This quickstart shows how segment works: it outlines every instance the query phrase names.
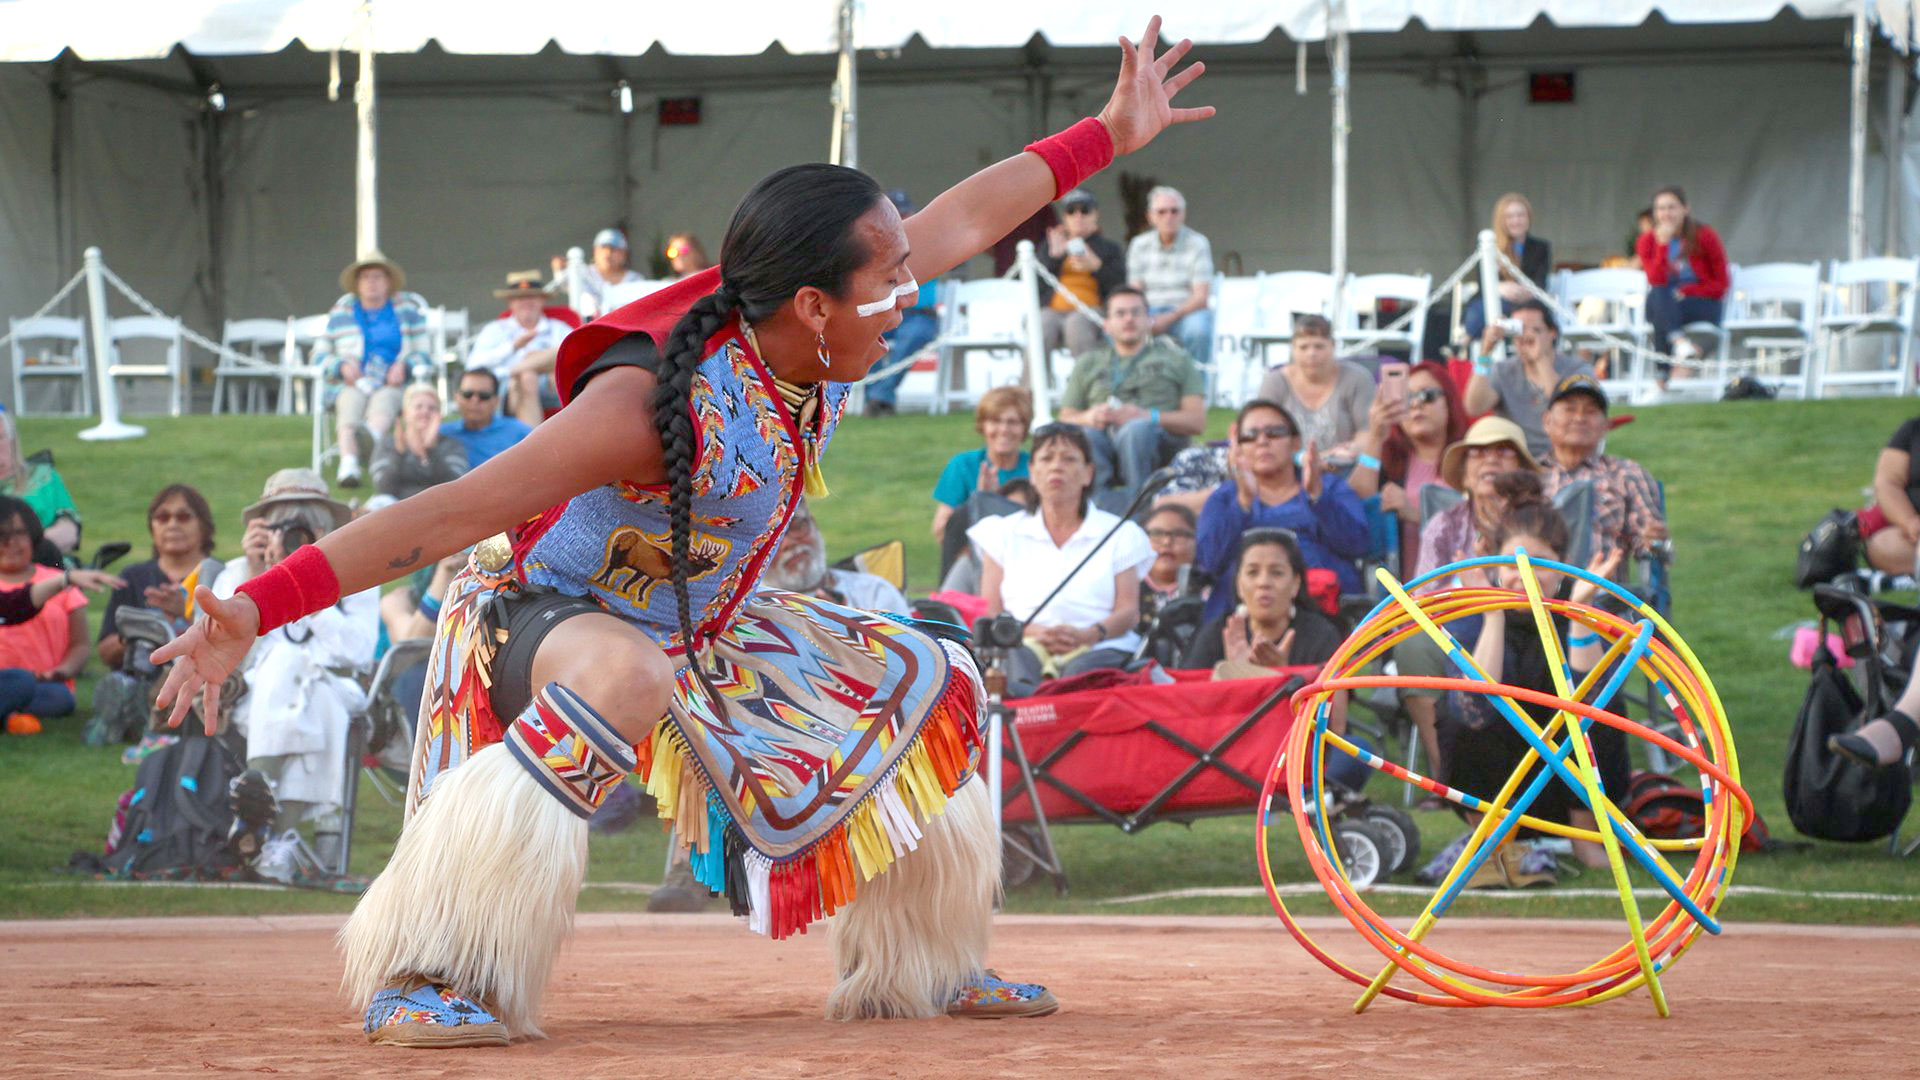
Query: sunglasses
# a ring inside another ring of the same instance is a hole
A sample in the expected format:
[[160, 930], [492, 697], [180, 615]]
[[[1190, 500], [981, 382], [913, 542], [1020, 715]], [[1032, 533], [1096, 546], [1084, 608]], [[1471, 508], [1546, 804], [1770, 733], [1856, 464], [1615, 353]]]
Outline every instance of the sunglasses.
[[1180, 529], [1147, 529], [1147, 535], [1152, 542], [1190, 540], [1195, 538], [1195, 531]]
[[1250, 443], [1266, 440], [1277, 441], [1292, 437], [1296, 434], [1295, 429], [1283, 424], [1277, 424], [1258, 428], [1243, 430], [1240, 434], [1240, 441]]
[[162, 510], [153, 513], [150, 517], [150, 521], [156, 524], [180, 523], [184, 524], [196, 520], [196, 516], [189, 510], [168, 511]]
[[1074, 215], [1087, 213], [1091, 213], [1095, 208], [1085, 204], [1079, 204], [1062, 208], [1061, 213], [1067, 215]]
[[1444, 391], [1437, 387], [1429, 387], [1409, 393], [1407, 399], [1410, 404], [1418, 406], [1432, 403], [1441, 400], [1444, 396]]
[[466, 390], [461, 390], [459, 393], [460, 397], [467, 400], [485, 401], [494, 399], [496, 395], [494, 391]]

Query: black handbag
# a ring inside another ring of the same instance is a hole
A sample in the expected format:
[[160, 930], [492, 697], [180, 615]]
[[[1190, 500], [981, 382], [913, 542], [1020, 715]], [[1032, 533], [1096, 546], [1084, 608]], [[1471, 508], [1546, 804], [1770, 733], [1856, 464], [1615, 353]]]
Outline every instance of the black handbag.
[[1853, 571], [1857, 566], [1861, 542], [1856, 512], [1836, 508], [1832, 510], [1808, 533], [1799, 546], [1796, 567], [1795, 582], [1797, 587], [1807, 589]]
[[1811, 683], [1793, 728], [1785, 766], [1783, 796], [1791, 822], [1800, 833], [1820, 839], [1849, 842], [1870, 841], [1890, 835], [1898, 828], [1910, 808], [1912, 776], [1906, 763], [1875, 770], [1830, 751], [1827, 744], [1830, 735], [1849, 732], [1865, 720], [1861, 696], [1827, 650], [1821, 646], [1813, 658]]

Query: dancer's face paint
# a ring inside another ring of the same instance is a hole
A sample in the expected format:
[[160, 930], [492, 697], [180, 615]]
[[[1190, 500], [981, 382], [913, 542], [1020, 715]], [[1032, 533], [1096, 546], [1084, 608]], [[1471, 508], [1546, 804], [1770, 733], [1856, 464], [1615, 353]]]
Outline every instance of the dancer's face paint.
[[912, 296], [918, 291], [918, 285], [911, 273], [903, 266], [900, 272], [905, 280], [896, 286], [885, 297], [871, 302], [857, 304], [855, 310], [859, 317], [866, 318], [882, 314], [894, 308], [904, 299]]

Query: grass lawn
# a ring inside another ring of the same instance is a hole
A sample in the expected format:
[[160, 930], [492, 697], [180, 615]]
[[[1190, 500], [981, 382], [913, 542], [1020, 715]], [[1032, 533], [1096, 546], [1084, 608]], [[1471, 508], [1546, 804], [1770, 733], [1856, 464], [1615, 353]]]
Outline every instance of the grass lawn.
[[[1872, 399], [1813, 403], [1761, 402], [1650, 408], [1614, 435], [1609, 449], [1644, 462], [1666, 485], [1676, 549], [1673, 621], [1699, 655], [1723, 695], [1737, 737], [1743, 779], [1775, 836], [1795, 838], [1779, 798], [1784, 745], [1806, 683], [1774, 631], [1812, 614], [1806, 596], [1790, 587], [1797, 540], [1828, 507], [1857, 505], [1878, 448], [1914, 407], [1906, 400]], [[113, 750], [88, 750], [71, 718], [30, 739], [0, 738], [0, 917], [346, 910], [349, 898], [291, 891], [109, 886], [77, 879], [60, 870], [76, 849], [99, 849], [114, 801], [133, 775]], [[299, 419], [264, 417], [149, 419], [147, 439], [92, 445], [74, 439], [83, 422], [23, 421], [26, 449], [50, 448], [87, 519], [86, 540], [133, 539], [144, 550], [146, 503], [157, 487], [177, 479], [195, 483], [208, 496], [220, 526], [219, 555], [237, 553], [240, 513], [269, 471], [304, 462], [308, 430]], [[1163, 890], [1254, 886], [1251, 813], [1183, 827], [1167, 824], [1130, 837], [1104, 826], [1063, 827], [1056, 832], [1073, 887], [1064, 899], [1040, 882], [1014, 890], [1007, 902], [1014, 911], [1247, 912], [1265, 911], [1264, 897], [1191, 897], [1107, 906], [1102, 900]], [[837, 439], [825, 471], [834, 495], [816, 507], [831, 550], [843, 553], [890, 537], [905, 540], [911, 590], [932, 587], [938, 551], [928, 530], [931, 484], [947, 455], [975, 444], [970, 416], [912, 417], [848, 424]], [[1817, 844], [1803, 851], [1741, 857], [1735, 881], [1783, 890], [1880, 894], [1920, 894], [1920, 861], [1891, 860], [1882, 845]], [[1832, 922], [1920, 922], [1920, 903], [1740, 894], [1722, 910], [1729, 918]], [[592, 882], [658, 881], [664, 843], [652, 828], [593, 841]], [[1567, 916], [1618, 915], [1617, 900], [1565, 896], [1548, 890], [1521, 900], [1467, 897], [1457, 911]], [[355, 870], [371, 874], [381, 866], [398, 830], [398, 813], [365, 788], [354, 850]], [[645, 902], [631, 890], [597, 887], [581, 899], [585, 910], [633, 910]], [[1286, 822], [1272, 853], [1282, 880], [1309, 880]], [[1428, 852], [1459, 828], [1450, 814], [1418, 815]], [[1413, 897], [1375, 897], [1381, 910], [1418, 909]], [[1332, 910], [1323, 897], [1301, 897], [1295, 907], [1310, 914]], [[1587, 874], [1574, 887], [1607, 888], [1606, 874]], [[1215, 412], [1212, 432], [1223, 433], [1230, 414]], [[92, 690], [90, 677], [80, 687], [83, 714]]]

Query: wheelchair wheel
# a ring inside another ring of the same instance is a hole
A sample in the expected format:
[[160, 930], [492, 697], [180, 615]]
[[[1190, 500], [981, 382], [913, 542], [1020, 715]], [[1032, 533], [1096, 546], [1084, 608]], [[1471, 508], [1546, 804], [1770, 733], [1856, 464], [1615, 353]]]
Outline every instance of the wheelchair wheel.
[[1388, 874], [1400, 873], [1412, 867], [1420, 852], [1420, 836], [1418, 828], [1412, 816], [1399, 808], [1376, 802], [1370, 804], [1362, 815], [1364, 820], [1379, 825], [1381, 836], [1387, 847], [1388, 864], [1384, 872]]
[[1363, 820], [1348, 820], [1335, 823], [1332, 828], [1332, 835], [1344, 873], [1354, 889], [1361, 890], [1368, 888], [1384, 875], [1386, 862], [1383, 850], [1386, 844], [1381, 827]]

